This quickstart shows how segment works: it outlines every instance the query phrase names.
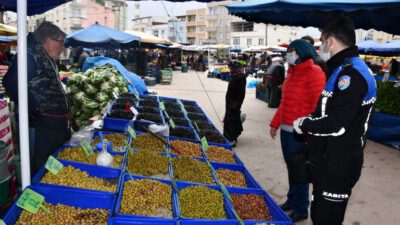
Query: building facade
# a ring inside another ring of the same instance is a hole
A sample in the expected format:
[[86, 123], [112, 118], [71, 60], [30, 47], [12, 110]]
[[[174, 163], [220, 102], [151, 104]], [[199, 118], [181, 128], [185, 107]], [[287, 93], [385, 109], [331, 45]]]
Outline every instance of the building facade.
[[61, 5], [42, 14], [28, 17], [28, 31], [33, 32], [41, 22], [45, 20], [50, 21], [61, 28], [65, 33], [69, 34], [73, 32], [87, 27], [97, 22], [102, 25], [112, 28], [116, 28], [116, 18], [115, 13], [112, 9], [100, 4], [93, 0], [75, 0], [62, 5]]
[[127, 3], [123, 0], [108, 0], [105, 2], [105, 6], [108, 8], [112, 9], [112, 10], [115, 14], [115, 29], [122, 31], [126, 30], [128, 28], [127, 25], [128, 20], [127, 17], [128, 17], [127, 14], [128, 7]]
[[185, 44], [187, 43], [186, 28], [186, 16], [180, 16], [175, 19], [169, 20], [168, 23], [168, 40], [169, 40], [176, 43]]
[[[143, 17], [135, 18], [131, 21], [133, 21], [133, 30], [143, 32], [150, 34], [155, 35], [153, 30], [155, 29], [158, 30], [163, 29], [165, 29], [161, 27], [163, 26], [154, 28], [154, 26], [167, 25], [168, 23], [168, 18], [164, 17], [154, 16], [151, 16], [147, 17]], [[158, 32], [157, 30], [156, 34]]]
[[205, 9], [190, 10], [186, 11], [186, 21], [187, 39], [187, 43], [190, 44], [195, 44], [199, 45], [206, 44], [207, 42], [206, 18], [207, 10], [207, 9], [203, 8]]
[[236, 18], [230, 15], [225, 5], [237, 2], [237, 0], [229, 0], [231, 1], [212, 2], [207, 4], [207, 8], [208, 12], [206, 17], [207, 21], [207, 44], [223, 44], [230, 45], [231, 29], [231, 22]]
[[299, 29], [298, 27], [283, 26], [267, 24], [248, 22], [236, 17], [232, 20], [231, 24], [230, 43], [231, 47], [246, 48], [253, 46], [273, 46], [285, 43], [289, 43], [296, 39], [297, 33]]

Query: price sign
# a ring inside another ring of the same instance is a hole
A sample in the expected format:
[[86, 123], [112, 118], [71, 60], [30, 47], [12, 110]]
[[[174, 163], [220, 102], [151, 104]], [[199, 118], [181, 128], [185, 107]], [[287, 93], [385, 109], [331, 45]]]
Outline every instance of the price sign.
[[201, 139], [201, 143], [204, 150], [207, 150], [208, 146], [209, 147], [206, 137], [204, 137]]
[[200, 130], [196, 122], [194, 122], [194, 124], [197, 130]]
[[164, 111], [165, 114], [167, 118], [170, 118], [168, 113], [166, 112], [168, 111]]
[[57, 159], [50, 155], [45, 165], [45, 168], [55, 175], [57, 175], [63, 168], [64, 167], [62, 163], [57, 160]]
[[131, 106], [130, 108], [131, 112], [135, 115], [138, 115], [139, 113], [135, 107]]
[[175, 129], [176, 126], [172, 118], [169, 120], [170, 126], [171, 124], [172, 129]]
[[17, 204], [17, 206], [29, 212], [36, 214], [42, 206], [43, 203], [45, 199], [44, 196], [41, 195], [35, 192], [30, 189], [26, 189], [20, 197], [16, 204]]
[[115, 92], [112, 92], [113, 95], [115, 99], [118, 99], [118, 93], [114, 91]]
[[165, 111], [166, 110], [165, 106], [163, 102], [160, 102], [159, 104], [162, 111]]
[[4, 221], [1, 219], [0, 220], [0, 225], [6, 225]]
[[93, 148], [90, 143], [86, 140], [82, 140], [80, 143], [81, 146], [85, 152], [87, 156], [89, 156], [94, 153]]
[[128, 132], [133, 139], [134, 139], [138, 136], [137, 135], [134, 129], [130, 126], [128, 128]]

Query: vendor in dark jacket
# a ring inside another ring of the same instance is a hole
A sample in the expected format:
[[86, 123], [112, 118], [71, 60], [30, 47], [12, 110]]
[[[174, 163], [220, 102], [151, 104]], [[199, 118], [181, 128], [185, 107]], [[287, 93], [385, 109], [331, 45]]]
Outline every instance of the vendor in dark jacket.
[[293, 124], [297, 133], [308, 135], [308, 141], [307, 148], [309, 152], [310, 169], [311, 181], [313, 185], [313, 200], [311, 204], [311, 217], [314, 225], [342, 225], [347, 205], [353, 188], [360, 176], [363, 163], [363, 153], [366, 143], [366, 134], [370, 117], [376, 97], [376, 83], [368, 67], [359, 56], [355, 44], [355, 30], [353, 22], [348, 18], [343, 16], [339, 16], [327, 22], [322, 29], [320, 55], [322, 59], [327, 60], [328, 74], [328, 80], [314, 112], [309, 116], [297, 119]]
[[[50, 155], [54, 153], [59, 148], [70, 138], [69, 119], [69, 110], [67, 98], [58, 75], [58, 70], [56, 62], [64, 48], [65, 34], [60, 28], [50, 22], [45, 21], [32, 33], [28, 33], [28, 59], [27, 63], [28, 77], [28, 93], [30, 138], [31, 173], [34, 174], [44, 165]], [[10, 69], [3, 79], [4, 86], [13, 101], [18, 105], [18, 65], [16, 56]]]

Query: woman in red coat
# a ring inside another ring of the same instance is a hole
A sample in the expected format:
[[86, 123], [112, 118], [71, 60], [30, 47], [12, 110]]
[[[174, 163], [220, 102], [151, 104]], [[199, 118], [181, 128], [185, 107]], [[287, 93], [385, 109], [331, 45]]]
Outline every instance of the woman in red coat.
[[[283, 84], [282, 91], [282, 100], [279, 107], [274, 116], [270, 124], [270, 136], [275, 139], [278, 128], [281, 128], [280, 138], [284, 159], [287, 165], [291, 155], [297, 153], [303, 149], [305, 142], [304, 137], [299, 135], [294, 132], [293, 125], [293, 121], [299, 118], [310, 114], [315, 108], [326, 81], [326, 77], [320, 66], [316, 65], [314, 61], [317, 56], [315, 49], [310, 43], [304, 40], [299, 39], [290, 43], [288, 47], [287, 60], [289, 67], [286, 78]], [[287, 201], [280, 206], [284, 211], [293, 210], [289, 215], [294, 222], [307, 219], [308, 215], [309, 197], [308, 184], [302, 184], [296, 183], [290, 179], [291, 175], [289, 173], [289, 190], [287, 196]]]

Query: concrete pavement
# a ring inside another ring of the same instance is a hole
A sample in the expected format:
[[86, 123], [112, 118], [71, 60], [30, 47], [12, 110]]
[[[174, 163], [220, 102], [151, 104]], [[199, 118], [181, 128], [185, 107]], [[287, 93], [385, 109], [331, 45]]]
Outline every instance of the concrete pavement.
[[[369, 140], [365, 152], [365, 161], [362, 176], [354, 189], [346, 214], [345, 225], [400, 225], [400, 199], [400, 151]], [[266, 103], [255, 98], [255, 89], [247, 89], [246, 96], [242, 109], [247, 114], [247, 118], [244, 124], [244, 130], [235, 149], [238, 155], [251, 173], [259, 183], [278, 203], [282, 203], [285, 199], [288, 186], [286, 166], [283, 159], [280, 145], [279, 136], [273, 141], [269, 136], [269, 128], [268, 124], [276, 110], [267, 107]], [[171, 85], [159, 85], [149, 88], [156, 91], [158, 95], [197, 101], [216, 126], [222, 131], [221, 119], [225, 104], [225, 95], [228, 83], [214, 78], [209, 78], [203, 73], [191, 71], [183, 73], [173, 71], [173, 80]], [[302, 225], [308, 225], [312, 222], [308, 220], [297, 224]]]

